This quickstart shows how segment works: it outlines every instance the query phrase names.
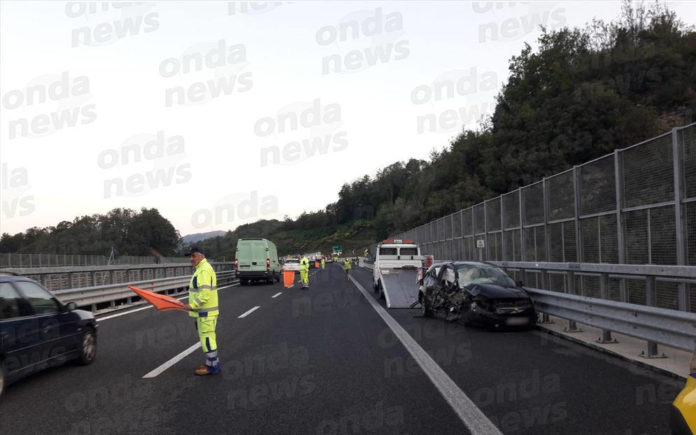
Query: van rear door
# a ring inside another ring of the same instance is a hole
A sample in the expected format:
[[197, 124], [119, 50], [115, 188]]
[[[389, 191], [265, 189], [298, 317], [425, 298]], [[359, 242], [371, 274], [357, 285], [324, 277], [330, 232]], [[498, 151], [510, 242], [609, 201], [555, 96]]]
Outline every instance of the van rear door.
[[250, 243], [252, 252], [251, 259], [251, 263], [252, 269], [257, 270], [266, 270], [266, 258], [268, 257], [267, 246], [265, 242], [261, 240], [255, 240]]
[[241, 241], [237, 247], [237, 254], [238, 266], [240, 270], [249, 270], [251, 264], [252, 252], [252, 248], [250, 243], [246, 241]]

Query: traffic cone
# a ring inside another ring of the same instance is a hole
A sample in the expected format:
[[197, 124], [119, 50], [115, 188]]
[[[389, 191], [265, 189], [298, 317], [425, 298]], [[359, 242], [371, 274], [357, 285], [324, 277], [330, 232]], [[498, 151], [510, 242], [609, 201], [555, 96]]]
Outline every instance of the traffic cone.
[[283, 279], [284, 287], [289, 288], [291, 288], [294, 284], [294, 280], [295, 272], [291, 270], [285, 270], [287, 271], [283, 271]]

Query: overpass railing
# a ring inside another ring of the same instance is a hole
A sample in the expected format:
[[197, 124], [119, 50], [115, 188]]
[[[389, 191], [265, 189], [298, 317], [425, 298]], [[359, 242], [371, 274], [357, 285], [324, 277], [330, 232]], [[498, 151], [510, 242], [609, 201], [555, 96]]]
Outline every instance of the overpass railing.
[[[161, 279], [189, 275], [193, 272], [190, 264], [186, 263], [156, 264], [142, 264], [89, 266], [71, 267], [73, 266], [56, 267], [8, 268], [0, 269], [0, 272], [8, 272], [29, 277], [40, 282], [49, 290], [55, 291], [73, 288], [103, 286], [103, 285]], [[233, 269], [234, 262], [210, 262], [217, 273]]]
[[[127, 287], [131, 285], [158, 293], [174, 296], [179, 296], [187, 293], [191, 275], [186, 275], [159, 279], [85, 287], [53, 291], [54, 295], [64, 303], [75, 302], [79, 307], [89, 309], [94, 312], [128, 307], [146, 303]], [[218, 287], [239, 283], [234, 270], [217, 272]]]
[[168, 257], [142, 256], [128, 256], [124, 255], [113, 258], [107, 256], [97, 255], [48, 254], [28, 253], [0, 253], [0, 268], [14, 268], [47, 267], [70, 266], [74, 267], [79, 266], [100, 266], [118, 264], [150, 264], [158, 261], [161, 263], [188, 263], [188, 257]]

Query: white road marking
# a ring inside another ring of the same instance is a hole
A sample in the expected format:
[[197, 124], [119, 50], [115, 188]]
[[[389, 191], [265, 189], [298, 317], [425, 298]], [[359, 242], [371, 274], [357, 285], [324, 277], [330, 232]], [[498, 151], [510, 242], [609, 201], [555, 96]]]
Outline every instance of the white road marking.
[[274, 298], [275, 298], [281, 295], [282, 293], [283, 292], [279, 292], [273, 296], [271, 297]]
[[432, 358], [382, 306], [370, 296], [363, 286], [354, 278], [350, 275], [350, 279], [404, 346], [452, 408], [473, 435], [503, 435], [500, 431], [471, 400]]
[[260, 306], [256, 306], [239, 316], [237, 317], [240, 318], [244, 318], [256, 310], [260, 308]]
[[[103, 317], [97, 318], [96, 321], [98, 322], [111, 319], [130, 314], [147, 309], [154, 307], [151, 305], [147, 305], [147, 306], [119, 313]], [[225, 286], [218, 289], [221, 290], [230, 287], [238, 286], [240, 284], [232, 284], [234, 285]], [[182, 300], [188, 298], [188, 296], [183, 296], [175, 299]]]
[[191, 346], [174, 357], [161, 365], [155, 369], [143, 376], [143, 378], [152, 378], [156, 377], [163, 372], [187, 356], [201, 347], [200, 342], [197, 342]]

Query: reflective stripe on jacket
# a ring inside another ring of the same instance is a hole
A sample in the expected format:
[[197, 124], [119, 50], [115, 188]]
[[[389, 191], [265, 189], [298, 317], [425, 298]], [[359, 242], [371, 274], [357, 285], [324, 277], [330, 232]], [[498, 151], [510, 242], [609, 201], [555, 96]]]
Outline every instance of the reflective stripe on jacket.
[[214, 317], [219, 315], [218, 298], [216, 276], [214, 269], [204, 257], [196, 267], [189, 285], [189, 296], [188, 300], [189, 304], [193, 310], [188, 314], [193, 317]]

